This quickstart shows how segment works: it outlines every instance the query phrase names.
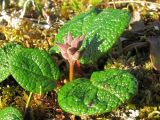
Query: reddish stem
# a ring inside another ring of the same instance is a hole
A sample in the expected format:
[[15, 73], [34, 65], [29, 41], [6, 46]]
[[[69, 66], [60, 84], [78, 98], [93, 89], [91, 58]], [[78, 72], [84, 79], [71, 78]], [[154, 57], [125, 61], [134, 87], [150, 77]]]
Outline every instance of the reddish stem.
[[74, 63], [69, 63], [69, 80], [72, 81], [73, 80], [74, 70]]
[[76, 61], [76, 66], [78, 71], [80, 75], [84, 76], [84, 74], [82, 70], [81, 71], [81, 66], [79, 60]]

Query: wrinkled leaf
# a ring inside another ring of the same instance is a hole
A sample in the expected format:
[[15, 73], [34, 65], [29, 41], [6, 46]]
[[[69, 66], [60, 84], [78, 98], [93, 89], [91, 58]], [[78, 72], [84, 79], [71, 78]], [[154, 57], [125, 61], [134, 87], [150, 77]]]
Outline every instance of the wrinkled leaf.
[[13, 44], [10, 43], [5, 45], [4, 44], [3, 48], [0, 49], [0, 82], [1, 82], [7, 78], [11, 73], [10, 72], [10, 67], [9, 63], [11, 56], [18, 52], [20, 49], [21, 51], [22, 46], [21, 45]]
[[15, 54], [23, 48], [24, 47], [15, 43], [8, 43], [4, 45], [3, 49], [7, 55], [8, 58], [12, 58], [10, 57]]
[[23, 120], [23, 118], [21, 114], [18, 109], [17, 109], [13, 107], [7, 107], [1, 110], [0, 111], [0, 120]]
[[131, 98], [135, 93], [137, 89], [137, 82], [135, 78], [131, 74], [126, 71], [113, 69], [112, 69], [104, 71], [96, 72], [95, 71], [92, 75], [90, 80], [81, 78], [73, 81], [64, 85], [60, 90], [58, 94], [58, 101], [60, 106], [64, 111], [69, 112], [76, 115], [94, 115], [101, 114], [106, 112], [110, 112], [114, 109], [115, 109], [120, 105]]
[[47, 92], [51, 90], [55, 87], [55, 80], [58, 80], [59, 78], [60, 73], [58, 68], [56, 64], [48, 53], [44, 51], [36, 49], [25, 49], [20, 52], [16, 54], [12, 57], [11, 66], [11, 72], [16, 81], [25, 89], [31, 92], [36, 93], [43, 93]]
[[[83, 51], [82, 58], [81, 56], [80, 62], [84, 64], [94, 63], [95, 62], [108, 51], [120, 36], [127, 26], [129, 22], [130, 18], [130, 16], [128, 12], [123, 10], [107, 9], [102, 10], [100, 9], [93, 9], [91, 10], [74, 17], [73, 19], [69, 21], [63, 26], [61, 28], [58, 33], [56, 37], [56, 41], [62, 43], [63, 43], [63, 37], [68, 35], [66, 34], [69, 32], [71, 32], [72, 33], [74, 37], [81, 36], [79, 35], [86, 34], [85, 39], [82, 46], [81, 51]], [[59, 52], [56, 45], [51, 51], [53, 50], [57, 52]]]
[[7, 78], [10, 74], [10, 71], [8, 66], [7, 59], [6, 55], [3, 49], [0, 49], [0, 82], [1, 82]]

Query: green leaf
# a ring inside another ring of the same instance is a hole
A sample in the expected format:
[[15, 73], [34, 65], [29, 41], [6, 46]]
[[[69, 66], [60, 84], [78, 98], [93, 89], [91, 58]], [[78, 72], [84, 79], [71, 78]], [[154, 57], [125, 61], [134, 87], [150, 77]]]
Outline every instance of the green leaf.
[[[95, 9], [91, 9], [91, 10], [85, 13], [81, 13], [80, 15], [73, 17], [73, 19], [68, 21], [65, 25], [61, 27], [57, 35], [56, 36], [56, 42], [64, 43], [64, 36], [67, 36], [68, 32], [71, 32], [74, 37], [75, 37], [79, 36], [83, 34], [82, 30], [85, 31], [89, 30], [91, 26], [94, 19], [101, 10]], [[52, 47], [50, 51], [53, 51], [59, 53], [58, 48], [59, 47], [55, 46], [53, 47]]]
[[8, 64], [6, 55], [3, 49], [0, 49], [0, 82], [1, 82], [7, 78], [10, 74], [10, 72]]
[[58, 101], [60, 106], [64, 111], [69, 112], [76, 115], [94, 115], [101, 114], [106, 112], [110, 112], [115, 109], [120, 105], [131, 98], [135, 93], [137, 89], [137, 82], [135, 78], [131, 74], [126, 71], [114, 69], [109, 69], [111, 70], [107, 70], [93, 73], [90, 80], [81, 78], [73, 81], [64, 85], [60, 90], [58, 93]]
[[[105, 10], [97, 9], [93, 9], [91, 10], [74, 17], [73, 19], [69, 21], [63, 26], [61, 28], [58, 33], [56, 37], [56, 42], [63, 43], [63, 37], [67, 35], [68, 32], [71, 32], [75, 38], [76, 37], [79, 36], [83, 34], [86, 34], [86, 37], [84, 41], [82, 46], [81, 51], [83, 51], [82, 58], [81, 56], [80, 62], [84, 64], [94, 63], [95, 62], [109, 50], [118, 39], [128, 25], [128, 24], [130, 20], [130, 16], [128, 12], [129, 11], [114, 9], [103, 9]], [[55, 47], [51, 49], [54, 51], [59, 52], [56, 45]]]
[[22, 49], [23, 49], [23, 46], [19, 45], [15, 43], [8, 43], [4, 45], [2, 49], [5, 51], [6, 55], [8, 58], [8, 59], [12, 58], [10, 57], [15, 54]]
[[8, 43], [9, 44], [6, 44], [3, 46], [4, 47], [0, 49], [0, 76], [1, 74], [0, 78], [0, 82], [1, 82], [7, 78], [11, 73], [10, 72], [10, 67], [9, 62], [12, 55], [16, 53], [20, 50], [21, 50], [22, 46], [20, 45]]
[[23, 118], [21, 114], [17, 108], [11, 107], [7, 107], [1, 110], [0, 111], [0, 120], [23, 120]]
[[36, 49], [23, 49], [23, 50], [16, 54], [12, 57], [12, 61], [10, 62], [11, 66], [11, 72], [13, 76], [20, 85], [25, 89], [31, 92], [36, 93], [43, 93], [47, 92], [51, 90], [55, 87], [55, 80], [58, 80], [59, 78], [60, 73], [58, 68], [56, 64], [48, 53], [44, 51]]

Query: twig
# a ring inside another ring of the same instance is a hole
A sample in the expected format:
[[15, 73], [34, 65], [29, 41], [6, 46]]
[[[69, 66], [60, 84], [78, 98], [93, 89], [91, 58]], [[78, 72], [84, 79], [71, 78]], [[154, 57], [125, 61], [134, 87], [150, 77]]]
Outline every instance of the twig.
[[24, 4], [23, 9], [21, 13], [20, 18], [23, 18], [26, 12], [27, 7], [30, 2], [31, 2], [34, 7], [35, 7], [34, 0], [27, 0]]
[[24, 20], [32, 22], [34, 26], [38, 26], [42, 29], [48, 29], [52, 27], [52, 26], [45, 22], [46, 21], [42, 22], [44, 21], [39, 22], [37, 19], [24, 17], [22, 18], [19, 17], [15, 15], [15, 17], [11, 17], [14, 15], [9, 14], [4, 11], [1, 12], [0, 21], [4, 20], [7, 21], [9, 27], [15, 28], [19, 28], [21, 24], [21, 21]]
[[150, 113], [149, 113], [148, 117], [149, 119], [153, 118], [154, 114], [159, 114], [160, 116], [160, 111], [154, 111]]
[[4, 0], [2, 0], [2, 10], [5, 10], [6, 6], [6, 1]]
[[138, 42], [131, 44], [122, 49], [123, 50], [118, 53], [121, 54], [124, 52], [126, 52], [133, 49], [134, 48], [139, 48], [148, 46], [150, 44], [147, 42]]
[[114, 8], [115, 10], [116, 8], [115, 0], [112, 0]]

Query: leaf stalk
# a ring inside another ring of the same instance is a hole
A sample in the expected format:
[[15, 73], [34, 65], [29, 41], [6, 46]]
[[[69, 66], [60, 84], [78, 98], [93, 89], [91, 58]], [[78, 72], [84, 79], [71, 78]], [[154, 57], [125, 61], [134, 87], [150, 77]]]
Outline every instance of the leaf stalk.
[[26, 113], [27, 113], [28, 109], [31, 99], [33, 93], [31, 91], [30, 93], [25, 107], [25, 111], [23, 116], [25, 117]]

